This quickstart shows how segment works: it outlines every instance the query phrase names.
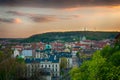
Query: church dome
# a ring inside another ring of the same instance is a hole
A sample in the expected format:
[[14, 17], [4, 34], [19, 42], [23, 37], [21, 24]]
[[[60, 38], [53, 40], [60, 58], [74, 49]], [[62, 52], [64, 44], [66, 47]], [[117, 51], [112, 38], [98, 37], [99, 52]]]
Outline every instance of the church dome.
[[50, 44], [46, 44], [45, 46], [45, 50], [52, 49], [52, 46]]

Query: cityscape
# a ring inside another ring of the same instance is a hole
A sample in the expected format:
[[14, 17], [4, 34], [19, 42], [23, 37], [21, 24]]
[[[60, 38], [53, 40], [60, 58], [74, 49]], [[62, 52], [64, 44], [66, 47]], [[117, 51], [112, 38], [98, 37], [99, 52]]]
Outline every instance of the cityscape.
[[120, 0], [0, 0], [0, 80], [120, 80], [120, 21]]
[[[70, 71], [74, 68], [79, 67], [83, 64], [83, 62], [91, 60], [92, 57], [95, 52], [101, 50], [106, 46], [110, 46], [113, 47], [116, 40], [116, 38], [112, 39], [106, 39], [98, 41], [96, 40], [89, 40], [84, 36], [82, 37], [81, 37], [80, 41], [68, 42], [63, 42], [59, 40], [54, 41], [45, 43], [43, 42], [34, 42], [30, 43], [24, 42], [26, 43], [15, 42], [11, 42], [8, 40], [1, 40], [0, 42], [1, 46], [0, 47], [1, 51], [12, 51], [10, 56], [12, 59], [16, 59], [22, 63], [24, 64], [20, 64], [26, 66], [27, 67], [23, 67], [24, 71], [23, 71], [24, 73], [23, 74], [19, 73], [17, 76], [20, 78], [21, 76], [21, 80], [70, 80], [72, 79], [70, 75]], [[7, 56], [9, 53], [10, 52], [7, 52]], [[4, 58], [3, 61], [0, 63], [4, 62]], [[120, 37], [119, 35], [118, 33], [118, 37]]]

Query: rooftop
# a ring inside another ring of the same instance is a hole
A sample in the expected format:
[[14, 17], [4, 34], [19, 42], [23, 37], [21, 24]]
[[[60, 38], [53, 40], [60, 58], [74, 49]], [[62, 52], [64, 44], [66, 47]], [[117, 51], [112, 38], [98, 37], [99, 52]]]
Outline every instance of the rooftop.
[[67, 52], [58, 52], [60, 53], [56, 53], [48, 54], [48, 57], [46, 58], [26, 58], [25, 61], [27, 63], [44, 63], [42, 62], [51, 63], [59, 63], [59, 60], [61, 57], [72, 58], [72, 54]]

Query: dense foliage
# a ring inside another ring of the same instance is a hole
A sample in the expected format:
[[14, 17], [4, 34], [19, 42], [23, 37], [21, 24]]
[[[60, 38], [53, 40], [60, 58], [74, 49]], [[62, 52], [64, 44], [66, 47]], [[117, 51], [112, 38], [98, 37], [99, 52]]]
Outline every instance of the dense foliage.
[[93, 55], [91, 60], [83, 62], [83, 63], [80, 67], [76, 68], [73, 68], [70, 72], [72, 80], [119, 80], [120, 78], [120, 47], [118, 43], [117, 45], [110, 47], [111, 46], [106, 46], [103, 50], [95, 52]]
[[[23, 59], [20, 59], [16, 58], [16, 59], [11, 57], [11, 52], [13, 52], [9, 50], [11, 49], [7, 49], [7, 47], [5, 51], [1, 50], [0, 51], [0, 80], [23, 80], [25, 72], [25, 64]], [[7, 52], [7, 53], [4, 52], [8, 51]]]
[[62, 59], [61, 57], [60, 68], [61, 69], [66, 69], [67, 67], [67, 60], [64, 56]]
[[74, 32], [53, 32], [40, 34], [34, 35], [30, 37], [20, 41], [23, 42], [41, 42], [39, 41], [45, 42], [49, 42], [57, 40], [64, 41], [62, 42], [66, 41], [64, 42], [68, 41], [67, 42], [75, 41], [79, 41], [81, 37], [86, 36], [87, 39], [96, 40], [108, 39], [112, 39], [119, 33], [117, 32], [99, 32], [85, 31], [76, 31]]

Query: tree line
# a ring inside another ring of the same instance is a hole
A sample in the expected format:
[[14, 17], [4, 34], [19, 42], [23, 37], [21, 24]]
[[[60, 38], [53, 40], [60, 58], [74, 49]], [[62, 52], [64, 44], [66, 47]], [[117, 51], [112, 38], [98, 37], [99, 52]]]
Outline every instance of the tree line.
[[93, 40], [99, 40], [108, 39], [112, 39], [120, 32], [100, 32], [86, 31], [76, 31], [72, 32], [52, 32], [40, 34], [37, 34], [25, 39], [23, 39], [19, 42], [41, 42], [39, 41], [46, 42], [50, 42], [58, 40], [65, 42], [80, 41], [80, 38], [84, 36], [88, 39]]
[[105, 49], [100, 50], [95, 52], [92, 57], [91, 60], [85, 61], [83, 63], [80, 67], [73, 68], [70, 72], [70, 73], [72, 80], [120, 80], [120, 43], [119, 45], [120, 41], [119, 43], [117, 43], [112, 46], [107, 46], [103, 48]]

